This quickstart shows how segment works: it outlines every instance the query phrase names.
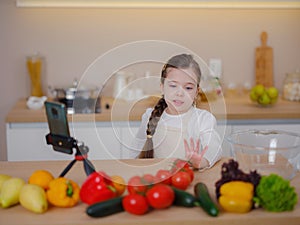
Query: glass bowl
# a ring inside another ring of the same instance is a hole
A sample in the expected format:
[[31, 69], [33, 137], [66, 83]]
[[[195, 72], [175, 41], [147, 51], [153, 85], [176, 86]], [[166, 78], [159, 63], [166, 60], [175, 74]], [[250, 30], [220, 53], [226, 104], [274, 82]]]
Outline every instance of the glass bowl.
[[274, 173], [279, 175], [286, 179], [292, 179], [300, 169], [300, 134], [290, 132], [275, 130], [246, 130], [233, 133], [227, 137], [227, 140], [230, 144], [232, 153], [235, 159], [239, 163], [239, 167], [245, 172], [253, 171], [255, 170], [262, 175], [267, 175]]

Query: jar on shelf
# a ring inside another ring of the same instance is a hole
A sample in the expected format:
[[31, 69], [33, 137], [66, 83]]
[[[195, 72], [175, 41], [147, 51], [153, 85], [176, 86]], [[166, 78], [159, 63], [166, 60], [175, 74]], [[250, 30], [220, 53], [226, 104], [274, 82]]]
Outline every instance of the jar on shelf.
[[284, 80], [283, 87], [283, 98], [290, 101], [300, 101], [300, 72], [296, 72], [294, 73], [288, 73], [285, 78]]

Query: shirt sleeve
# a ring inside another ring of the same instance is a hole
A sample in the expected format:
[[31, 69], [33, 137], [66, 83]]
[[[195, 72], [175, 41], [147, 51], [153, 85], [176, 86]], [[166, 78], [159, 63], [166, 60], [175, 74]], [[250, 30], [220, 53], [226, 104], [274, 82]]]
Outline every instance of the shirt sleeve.
[[209, 167], [211, 167], [220, 159], [222, 155], [222, 151], [221, 140], [219, 135], [216, 129], [217, 124], [216, 119], [211, 113], [205, 110], [199, 110], [193, 116], [190, 122], [189, 127], [189, 136], [194, 138], [193, 139], [195, 140], [200, 139], [201, 149], [202, 150], [205, 146], [209, 146], [206, 152], [203, 157], [209, 162]]
[[132, 142], [129, 154], [130, 159], [131, 158], [137, 158], [139, 154], [142, 150], [144, 146], [145, 142], [147, 138], [146, 132], [147, 128], [147, 126], [151, 113], [153, 109], [152, 108], [148, 108], [144, 114], [143, 113], [141, 124], [135, 137]]

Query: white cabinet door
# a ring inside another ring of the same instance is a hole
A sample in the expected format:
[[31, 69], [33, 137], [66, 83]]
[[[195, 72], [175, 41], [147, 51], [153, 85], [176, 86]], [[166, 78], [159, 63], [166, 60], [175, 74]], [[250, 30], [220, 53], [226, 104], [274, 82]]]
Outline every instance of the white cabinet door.
[[218, 125], [216, 129], [221, 139], [222, 145], [223, 154], [221, 154], [225, 157], [231, 157], [232, 155], [231, 151], [230, 150], [229, 142], [226, 139], [226, 138], [231, 132], [231, 127], [230, 125], [222, 124], [223, 125]]
[[130, 152], [133, 151], [132, 146], [133, 139], [134, 139], [138, 131], [140, 124], [140, 122], [132, 122], [128, 123], [124, 123], [122, 127], [121, 128], [122, 139], [121, 146], [121, 158], [124, 159], [128, 159], [132, 158]]
[[72, 155], [61, 153], [53, 150], [52, 145], [47, 145], [45, 135], [49, 134], [48, 125], [45, 123], [36, 123], [32, 125], [28, 124], [7, 124], [7, 153], [8, 161], [17, 161], [48, 160], [64, 160], [73, 159]]
[[[84, 142], [89, 148], [88, 158], [92, 160], [101, 159], [125, 159], [130, 158], [130, 149], [131, 143], [136, 134], [140, 125], [140, 122], [117, 122], [113, 123], [109, 122], [85, 123], [81, 123], [70, 123], [70, 129], [71, 135], [79, 141]], [[47, 123], [12, 123], [14, 124], [6, 124], [7, 140], [8, 161], [20, 161], [43, 160], [72, 160], [75, 156], [54, 151], [51, 145], [47, 145], [45, 137], [49, 132], [48, 125]], [[242, 125], [229, 125], [221, 124], [216, 127], [222, 141], [223, 155], [226, 156], [232, 156], [229, 144], [226, 140], [226, 137], [231, 133], [239, 130], [254, 129], [275, 129], [295, 132], [300, 133], [300, 124], [279, 124], [275, 125], [271, 124], [263, 125], [256, 124]]]
[[120, 151], [121, 147], [120, 140], [120, 127], [113, 127], [109, 124], [111, 123], [101, 122], [98, 123], [78, 123], [74, 124], [72, 128], [72, 132], [75, 138], [79, 141], [83, 141], [85, 145], [89, 148], [88, 158], [92, 160], [101, 159], [121, 159]]
[[[48, 123], [15, 123], [13, 124], [7, 124], [7, 149], [8, 161], [21, 161], [44, 160], [70, 160], [75, 159], [73, 155], [66, 154], [54, 151], [51, 145], [47, 145], [45, 137], [49, 132]], [[89, 148], [88, 157], [90, 159], [121, 159], [120, 128], [118, 127], [113, 127], [104, 122], [102, 123], [83, 123], [69, 124], [71, 136], [75, 138], [78, 141], [82, 141]]]

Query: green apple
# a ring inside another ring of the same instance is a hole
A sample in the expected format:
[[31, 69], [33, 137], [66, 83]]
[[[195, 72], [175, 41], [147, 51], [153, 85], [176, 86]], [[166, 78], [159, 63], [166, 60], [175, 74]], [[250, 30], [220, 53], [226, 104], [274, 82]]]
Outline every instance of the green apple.
[[266, 105], [270, 104], [271, 100], [267, 93], [263, 93], [258, 99], [258, 103], [262, 105]]
[[257, 85], [255, 85], [252, 89], [258, 97], [259, 96], [260, 96], [264, 94], [265, 92], [265, 87], [263, 85], [259, 84]]
[[278, 96], [278, 89], [274, 87], [271, 87], [266, 90], [266, 91], [268, 95], [271, 99], [276, 99]]
[[258, 100], [258, 96], [256, 94], [254, 90], [251, 90], [250, 95], [250, 99], [255, 102]]

